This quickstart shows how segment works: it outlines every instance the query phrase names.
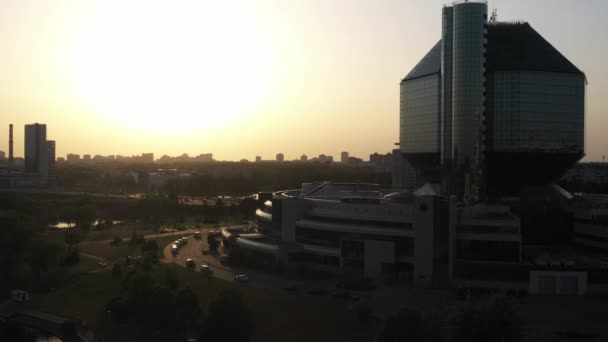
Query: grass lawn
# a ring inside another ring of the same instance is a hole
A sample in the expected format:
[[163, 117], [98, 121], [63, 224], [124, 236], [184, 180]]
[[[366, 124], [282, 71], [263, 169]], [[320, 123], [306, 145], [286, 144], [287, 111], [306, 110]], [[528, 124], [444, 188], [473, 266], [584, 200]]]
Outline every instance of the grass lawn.
[[[79, 248], [82, 253], [90, 254], [99, 257], [106, 259], [112, 263], [123, 262], [125, 257], [130, 255], [135, 256], [141, 255], [141, 248], [139, 245], [135, 246], [128, 246], [128, 240], [115, 247], [106, 241], [91, 242], [80, 244]], [[156, 240], [162, 256], [162, 249], [167, 245], [178, 238], [190, 234], [181, 234], [170, 236], [153, 238]]]
[[[290, 295], [279, 292], [250, 288], [211, 277], [207, 278], [198, 273], [173, 265], [158, 265], [161, 269], [172, 267], [177, 268], [180, 286], [189, 286], [198, 296], [203, 311], [224, 287], [239, 287], [253, 314], [254, 328], [252, 341], [316, 341], [369, 341], [368, 330], [358, 327], [353, 312], [346, 310], [343, 302], [337, 301], [327, 298], [319, 298], [301, 295]], [[111, 278], [111, 272], [83, 274], [71, 283], [55, 292], [46, 294], [37, 294], [32, 297], [31, 305], [37, 309], [86, 320], [96, 330], [106, 336], [106, 340], [120, 341], [137, 341], [132, 334], [121, 328], [109, 323], [104, 314], [104, 309], [108, 300], [122, 293], [122, 281]]]
[[76, 274], [80, 273], [84, 273], [99, 269], [98, 262], [97, 260], [90, 258], [81, 256], [78, 264], [67, 267], [68, 272]]

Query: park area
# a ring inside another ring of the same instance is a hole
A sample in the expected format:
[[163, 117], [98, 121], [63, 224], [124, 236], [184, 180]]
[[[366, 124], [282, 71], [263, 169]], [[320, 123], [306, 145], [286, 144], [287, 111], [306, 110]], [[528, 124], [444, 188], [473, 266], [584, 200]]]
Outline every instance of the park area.
[[[201, 273], [191, 271], [173, 264], [157, 265], [149, 272], [154, 277], [163, 277], [169, 272], [175, 274], [180, 288], [189, 287], [195, 294], [202, 312], [202, 317], [206, 314], [211, 302], [216, 299], [223, 289], [232, 289], [238, 291], [242, 296], [247, 307], [251, 311], [252, 323], [251, 341], [368, 341], [374, 328], [373, 324], [362, 326], [358, 324], [354, 312], [347, 310], [344, 306], [329, 299], [306, 296], [296, 296], [252, 288], [210, 277], [204, 277]], [[106, 309], [109, 300], [125, 294], [124, 280], [126, 276], [118, 278], [110, 271], [81, 274], [77, 279], [66, 286], [51, 293], [35, 295], [32, 299], [31, 305], [38, 309], [69, 317], [77, 317], [85, 321], [108, 341], [133, 341], [142, 336], [142, 331], [131, 327], [114, 323]], [[160, 310], [154, 314], [161, 318], [170, 313]], [[239, 329], [238, 325], [231, 328]]]

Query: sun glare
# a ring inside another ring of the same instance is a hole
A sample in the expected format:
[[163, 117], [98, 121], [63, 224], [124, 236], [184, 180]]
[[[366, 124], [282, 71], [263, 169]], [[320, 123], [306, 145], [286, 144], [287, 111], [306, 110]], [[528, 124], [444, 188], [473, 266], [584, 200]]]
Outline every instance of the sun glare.
[[104, 1], [87, 9], [71, 47], [71, 64], [73, 84], [80, 97], [97, 112], [123, 125], [157, 133], [176, 133], [206, 131], [233, 122], [254, 111], [256, 107], [271, 91], [273, 76], [273, 53], [270, 39], [251, 10], [244, 4], [237, 5], [221, 1], [177, 1], [173, 2], [135, 1]]

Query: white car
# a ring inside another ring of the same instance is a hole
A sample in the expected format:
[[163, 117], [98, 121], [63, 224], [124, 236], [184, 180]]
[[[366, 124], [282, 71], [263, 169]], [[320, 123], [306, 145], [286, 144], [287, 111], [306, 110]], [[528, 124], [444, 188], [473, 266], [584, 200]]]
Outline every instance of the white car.
[[249, 279], [247, 275], [243, 274], [235, 274], [233, 279], [239, 282], [247, 282]]
[[200, 267], [201, 272], [209, 274], [213, 272], [212, 268], [208, 265], [206, 264], [202, 264]]

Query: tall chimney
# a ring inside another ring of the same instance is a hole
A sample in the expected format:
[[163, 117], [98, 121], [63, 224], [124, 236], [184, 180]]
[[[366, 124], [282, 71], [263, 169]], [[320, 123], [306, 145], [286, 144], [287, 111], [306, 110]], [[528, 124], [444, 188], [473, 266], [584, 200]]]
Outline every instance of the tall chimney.
[[13, 151], [13, 124], [10, 124], [9, 127], [9, 163], [13, 163], [14, 156]]

